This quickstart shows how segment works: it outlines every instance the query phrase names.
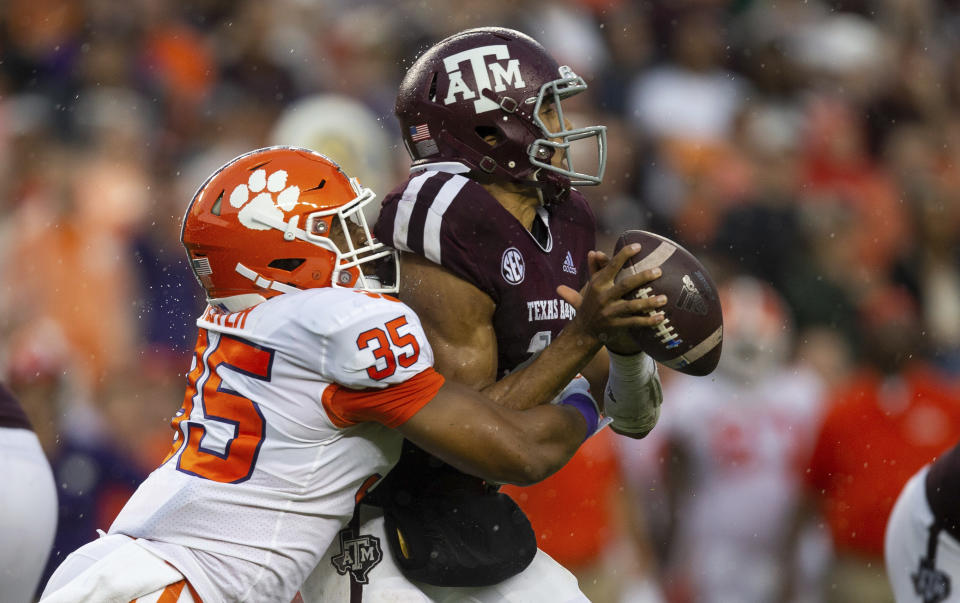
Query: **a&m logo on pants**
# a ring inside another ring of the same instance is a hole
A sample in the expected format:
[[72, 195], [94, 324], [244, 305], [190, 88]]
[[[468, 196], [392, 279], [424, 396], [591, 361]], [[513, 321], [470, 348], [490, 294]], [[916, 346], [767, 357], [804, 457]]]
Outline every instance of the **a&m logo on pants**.
[[935, 567], [929, 559], [922, 558], [917, 572], [911, 575], [916, 594], [922, 599], [923, 603], [939, 603], [947, 599], [951, 592], [951, 582], [949, 576]]
[[361, 535], [354, 538], [354, 531], [350, 528], [346, 528], [339, 533], [340, 552], [331, 559], [332, 564], [340, 575], [345, 575], [349, 572], [353, 580], [360, 584], [368, 584], [368, 574], [382, 559], [383, 554], [379, 538], [371, 535]]

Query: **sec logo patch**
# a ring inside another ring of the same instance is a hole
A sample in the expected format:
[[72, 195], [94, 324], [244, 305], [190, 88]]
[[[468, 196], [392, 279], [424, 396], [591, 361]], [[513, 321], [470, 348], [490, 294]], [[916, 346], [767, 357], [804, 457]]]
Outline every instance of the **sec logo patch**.
[[524, 280], [525, 274], [525, 264], [522, 256], [519, 250], [512, 246], [503, 252], [501, 266], [501, 273], [504, 279], [509, 283], [513, 285], [519, 284]]

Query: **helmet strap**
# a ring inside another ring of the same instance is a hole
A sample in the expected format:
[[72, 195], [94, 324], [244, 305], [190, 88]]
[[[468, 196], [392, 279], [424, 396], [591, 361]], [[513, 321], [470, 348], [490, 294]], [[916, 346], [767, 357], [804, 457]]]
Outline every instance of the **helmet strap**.
[[261, 294], [252, 293], [242, 294], [220, 298], [207, 298], [208, 304], [214, 307], [231, 313], [241, 311], [252, 307], [267, 300]]
[[518, 182], [523, 185], [535, 188], [542, 205], [549, 205], [562, 203], [568, 199], [571, 189], [571, 185], [569, 179], [559, 174], [540, 169], [534, 172], [534, 180], [523, 180]]
[[265, 278], [255, 271], [238, 262], [235, 269], [240, 275], [254, 282], [255, 285], [264, 289], [277, 291], [283, 293], [290, 293], [300, 291], [300, 289], [287, 284]]

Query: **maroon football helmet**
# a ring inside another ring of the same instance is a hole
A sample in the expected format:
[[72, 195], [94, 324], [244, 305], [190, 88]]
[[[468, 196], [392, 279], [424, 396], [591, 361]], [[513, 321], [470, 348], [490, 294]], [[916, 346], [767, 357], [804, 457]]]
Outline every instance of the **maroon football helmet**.
[[[517, 31], [503, 28], [486, 27], [463, 31], [439, 42], [419, 57], [408, 71], [400, 87], [395, 108], [407, 148], [415, 165], [451, 161], [463, 164], [476, 173], [497, 181], [514, 181], [543, 189], [545, 197], [550, 198], [574, 185], [595, 185], [601, 182], [606, 160], [606, 130], [604, 125], [567, 129], [560, 101], [587, 88], [586, 83], [568, 67], [559, 65], [537, 41]], [[596, 173], [577, 172], [569, 149], [572, 142], [593, 138], [598, 159]], [[557, 113], [559, 131], [551, 131], [540, 117], [540, 107], [552, 103]], [[564, 152], [563, 168], [550, 164], [555, 152]], [[497, 140], [492, 146], [485, 138], [490, 136]]]

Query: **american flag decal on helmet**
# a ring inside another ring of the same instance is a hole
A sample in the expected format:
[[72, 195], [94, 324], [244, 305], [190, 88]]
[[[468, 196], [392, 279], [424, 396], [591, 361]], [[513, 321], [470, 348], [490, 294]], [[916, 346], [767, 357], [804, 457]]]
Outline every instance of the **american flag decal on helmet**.
[[192, 265], [195, 273], [198, 277], [212, 274], [212, 269], [208, 258], [204, 257], [192, 259]]
[[411, 140], [415, 142], [431, 138], [430, 132], [427, 124], [421, 124], [419, 125], [410, 127], [409, 130], [411, 136]]

